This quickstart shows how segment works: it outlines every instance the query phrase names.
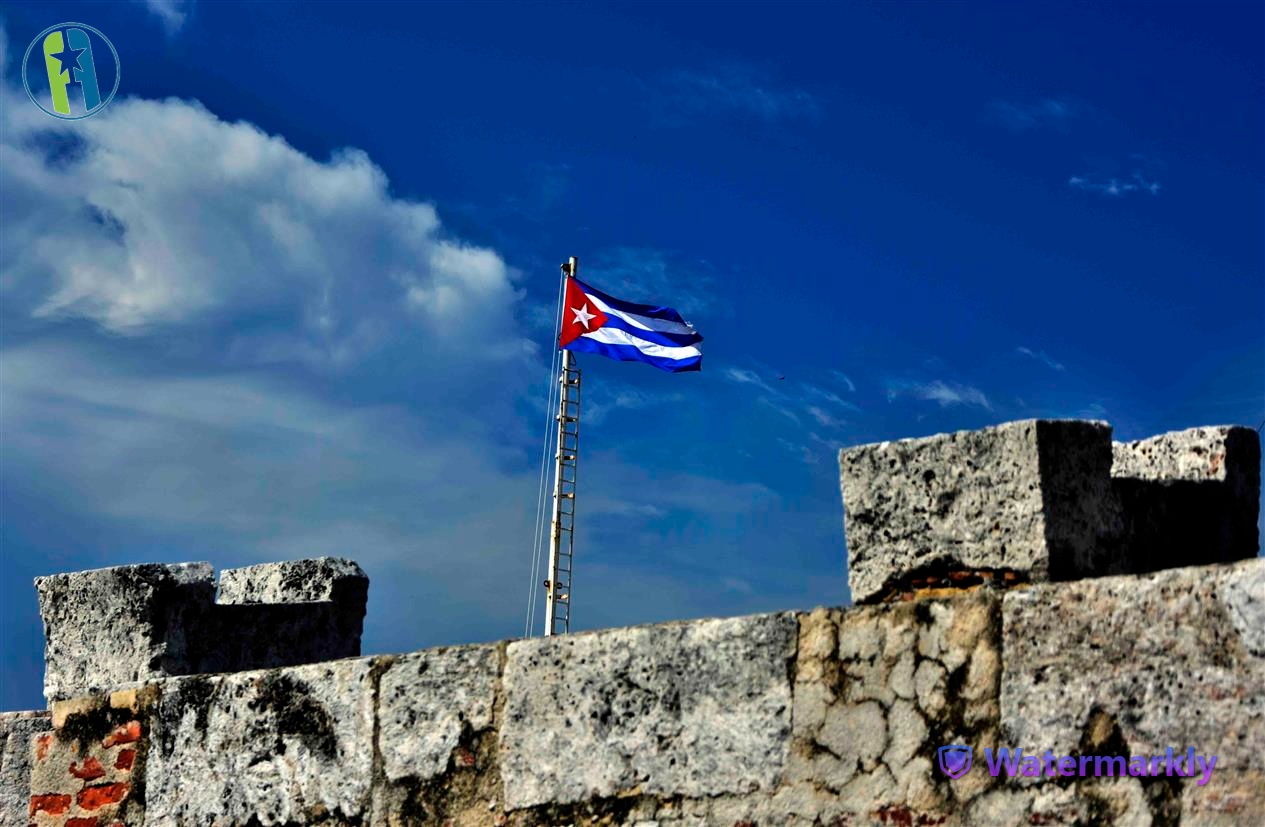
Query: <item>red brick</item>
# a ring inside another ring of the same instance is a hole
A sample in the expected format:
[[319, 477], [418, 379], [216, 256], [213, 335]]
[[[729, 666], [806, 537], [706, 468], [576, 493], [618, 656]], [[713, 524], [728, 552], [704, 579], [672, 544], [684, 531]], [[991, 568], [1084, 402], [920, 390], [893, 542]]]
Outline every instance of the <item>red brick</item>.
[[116, 769], [128, 771], [132, 769], [136, 755], [136, 751], [132, 749], [124, 749], [119, 752], [114, 765]]
[[131, 786], [126, 783], [111, 783], [86, 787], [78, 793], [77, 800], [80, 807], [88, 810], [92, 810], [121, 801], [126, 797]]
[[99, 819], [95, 817], [83, 818], [76, 817], [68, 819], [65, 824], [65, 827], [98, 827]]
[[53, 734], [45, 734], [38, 737], [36, 744], [36, 754], [37, 760], [42, 761], [46, 758], [49, 750], [54, 738]]
[[71, 803], [71, 796], [63, 794], [44, 794], [31, 796], [29, 815], [34, 815], [41, 812], [53, 815], [60, 815], [65, 813], [69, 810]]
[[78, 767], [77, 763], [72, 762], [69, 769], [70, 774], [82, 780], [91, 781], [103, 777], [106, 773], [99, 760], [94, 757], [89, 757], [85, 760], [82, 768]]
[[103, 740], [103, 747], [109, 748], [118, 744], [131, 743], [140, 740], [141, 734], [141, 727], [139, 721], [134, 720], [118, 727]]

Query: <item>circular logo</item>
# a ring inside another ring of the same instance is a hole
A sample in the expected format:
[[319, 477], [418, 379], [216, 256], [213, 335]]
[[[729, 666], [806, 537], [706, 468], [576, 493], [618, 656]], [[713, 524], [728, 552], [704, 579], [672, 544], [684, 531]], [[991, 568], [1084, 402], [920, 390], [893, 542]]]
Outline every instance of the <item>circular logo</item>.
[[30, 44], [23, 59], [22, 70], [23, 85], [32, 101], [50, 116], [66, 120], [78, 120], [94, 114], [104, 108], [113, 98], [119, 86], [121, 71], [118, 55], [112, 43], [96, 28], [80, 23], [61, 23], [44, 30]]

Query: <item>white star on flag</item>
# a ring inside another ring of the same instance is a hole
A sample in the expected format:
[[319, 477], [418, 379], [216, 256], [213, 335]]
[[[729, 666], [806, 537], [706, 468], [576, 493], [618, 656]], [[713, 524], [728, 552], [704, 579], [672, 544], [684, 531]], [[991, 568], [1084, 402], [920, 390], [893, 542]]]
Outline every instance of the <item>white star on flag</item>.
[[574, 322], [584, 325], [587, 330], [589, 327], [589, 322], [595, 315], [588, 312], [588, 305], [586, 304], [579, 308], [571, 308], [571, 311], [574, 315]]

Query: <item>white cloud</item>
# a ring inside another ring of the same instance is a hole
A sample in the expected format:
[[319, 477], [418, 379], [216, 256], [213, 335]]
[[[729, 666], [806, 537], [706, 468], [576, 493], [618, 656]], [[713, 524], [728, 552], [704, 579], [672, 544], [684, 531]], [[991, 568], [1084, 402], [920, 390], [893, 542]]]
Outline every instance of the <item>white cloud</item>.
[[832, 375], [846, 386], [849, 392], [856, 392], [856, 387], [850, 377], [838, 371], [831, 371]]
[[826, 411], [819, 407], [809, 405], [806, 410], [808, 414], [820, 425], [824, 427], [840, 427], [846, 424], [845, 420], [838, 419]]
[[752, 370], [741, 368], [731, 368], [726, 368], [723, 375], [730, 381], [740, 384], [750, 384], [770, 394], [777, 394], [778, 392], [768, 385], [760, 375]]
[[36, 478], [66, 493], [67, 504], [87, 517], [106, 517], [134, 527], [129, 535], [153, 531], [231, 537], [236, 545], [282, 557], [349, 553], [368, 564], [404, 560], [420, 571], [443, 567], [442, 543], [455, 542], [458, 524], [479, 538], [464, 553], [514, 564], [534, 480], [514, 441], [503, 446], [486, 433], [495, 423], [450, 422], [443, 409], [420, 413], [395, 405], [337, 403], [280, 378], [251, 371], [203, 371], [195, 375], [162, 373], [148, 353], [55, 341], [7, 349], [0, 353], [5, 430], [5, 478]]
[[913, 382], [901, 380], [890, 380], [887, 384], [887, 394], [889, 401], [905, 396], [921, 400], [937, 402], [941, 407], [960, 406], [972, 406], [990, 410], [992, 406], [984, 393], [972, 386], [938, 380], [927, 382]]
[[[666, 305], [676, 309], [692, 322], [691, 315], [703, 312], [713, 315], [726, 315], [725, 308], [717, 303], [713, 277], [707, 262], [686, 259], [663, 251], [643, 248], [619, 247], [604, 252], [590, 260], [581, 262], [581, 279], [621, 299], [638, 303]], [[697, 331], [706, 337], [706, 330]]]
[[843, 399], [835, 393], [817, 386], [805, 383], [804, 387], [809, 397], [824, 400], [846, 410], [853, 412], [860, 412], [860, 408], [854, 404]]
[[665, 76], [657, 91], [656, 102], [683, 114], [730, 115], [772, 123], [796, 119], [810, 119], [819, 116], [821, 108], [814, 96], [803, 90], [782, 86], [766, 73], [749, 66], [731, 64], [706, 70], [678, 70]]
[[1126, 178], [1109, 177], [1105, 178], [1091, 175], [1078, 175], [1070, 177], [1068, 184], [1071, 188], [1095, 193], [1109, 197], [1120, 197], [1133, 193], [1149, 192], [1152, 196], [1158, 195], [1162, 185], [1156, 180], [1149, 179], [1140, 173], [1135, 173], [1131, 176]]
[[1035, 103], [1025, 104], [1016, 104], [999, 100], [992, 102], [992, 114], [1004, 125], [1017, 132], [1043, 127], [1058, 127], [1078, 114], [1078, 108], [1066, 100], [1048, 98]]
[[1034, 351], [1026, 347], [1021, 346], [1016, 348], [1016, 352], [1023, 355], [1041, 362], [1051, 369], [1057, 371], [1061, 372], [1065, 370], [1065, 366], [1050, 357], [1042, 351]]
[[760, 405], [767, 407], [786, 418], [797, 426], [801, 424], [801, 418], [789, 406], [785, 400], [776, 401], [767, 397], [761, 396], [758, 401]]
[[431, 205], [391, 195], [386, 175], [358, 150], [342, 150], [325, 162], [317, 161], [248, 123], [226, 123], [194, 101], [119, 99], [97, 116], [66, 126], [22, 104], [5, 85], [6, 118], [0, 142], [7, 242], [0, 258], [5, 302], [43, 319], [86, 319], [115, 335], [140, 336], [168, 330], [234, 331], [226, 351], [248, 361], [301, 361], [317, 367], [344, 367], [377, 350], [398, 330], [409, 329], [426, 349], [482, 358], [516, 359], [529, 350], [513, 323], [518, 300], [511, 271], [494, 251], [464, 244], [446, 235]]
[[795, 455], [799, 461], [807, 465], [817, 465], [821, 462], [821, 458], [816, 450], [807, 445], [791, 441], [779, 436], [776, 440], [781, 446]]
[[586, 390], [583, 417], [587, 424], [601, 424], [609, 414], [617, 410], [637, 410], [679, 402], [685, 397], [679, 393], [651, 393], [628, 387], [614, 387], [604, 384], [597, 384]]
[[162, 23], [168, 34], [173, 34], [182, 28], [187, 18], [189, 11], [194, 4], [194, 0], [145, 0], [148, 10], [157, 16]]

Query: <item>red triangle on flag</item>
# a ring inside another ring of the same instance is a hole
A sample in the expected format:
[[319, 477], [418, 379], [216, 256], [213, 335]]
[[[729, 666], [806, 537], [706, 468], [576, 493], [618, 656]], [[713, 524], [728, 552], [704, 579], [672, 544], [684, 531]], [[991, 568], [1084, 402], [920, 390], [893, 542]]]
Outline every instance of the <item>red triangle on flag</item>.
[[605, 324], [608, 318], [583, 291], [573, 278], [567, 278], [566, 284], [559, 341], [559, 347], [565, 347], [581, 335], [597, 330]]

